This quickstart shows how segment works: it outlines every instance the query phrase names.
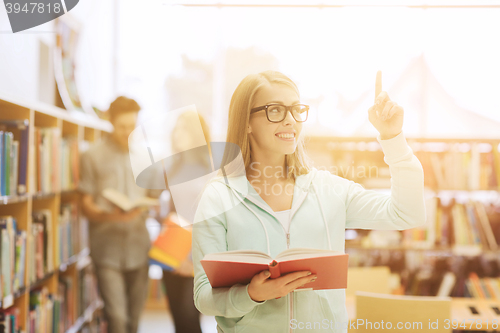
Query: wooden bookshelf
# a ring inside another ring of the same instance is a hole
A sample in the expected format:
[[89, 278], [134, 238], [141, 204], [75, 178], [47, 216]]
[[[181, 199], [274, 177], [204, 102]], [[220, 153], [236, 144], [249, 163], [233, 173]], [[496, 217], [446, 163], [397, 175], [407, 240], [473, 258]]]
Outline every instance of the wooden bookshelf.
[[[3, 309], [14, 307], [19, 309], [18, 321], [22, 332], [28, 332], [29, 318], [30, 294], [34, 291], [46, 287], [51, 294], [58, 294], [58, 284], [61, 278], [70, 281], [72, 288], [71, 292], [75, 299], [74, 304], [79, 304], [78, 291], [80, 287], [78, 275], [81, 270], [88, 268], [91, 263], [88, 246], [83, 246], [66, 261], [61, 262], [57, 244], [60, 209], [62, 204], [69, 202], [78, 202], [79, 196], [75, 188], [62, 190], [59, 187], [48, 193], [35, 192], [34, 175], [36, 171], [35, 150], [35, 127], [50, 127], [59, 129], [60, 139], [74, 137], [79, 143], [86, 141], [90, 143], [98, 141], [104, 132], [111, 132], [112, 128], [111, 123], [96, 118], [90, 120], [88, 116], [67, 113], [67, 111], [54, 106], [34, 101], [30, 101], [0, 93], [0, 120], [20, 120], [27, 119], [29, 123], [29, 134], [26, 193], [22, 195], [0, 196], [0, 216], [10, 215], [16, 218], [18, 230], [23, 230], [30, 234], [32, 227], [32, 212], [41, 209], [49, 209], [52, 215], [52, 228], [51, 232], [54, 242], [46, 246], [51, 247], [54, 265], [53, 271], [47, 273], [44, 278], [31, 282], [29, 268], [30, 243], [27, 243], [24, 280], [24, 287], [16, 291], [9, 297], [4, 297], [1, 305]], [[82, 326], [92, 320], [93, 313], [102, 307], [102, 303], [98, 298], [84, 310], [82, 314], [78, 315], [74, 308], [72, 327], [66, 332], [78, 333]], [[78, 211], [78, 224], [85, 220], [82, 214]]]
[[[423, 271], [430, 272], [429, 268], [438, 261], [445, 262], [454, 269], [467, 265], [466, 272], [471, 272], [474, 262], [496, 261], [494, 266], [500, 263], [496, 258], [500, 258], [500, 219], [480, 219], [478, 206], [474, 205], [464, 208], [471, 202], [481, 202], [485, 207], [491, 203], [497, 206], [500, 202], [500, 170], [499, 138], [424, 138], [406, 137], [407, 142], [423, 166], [426, 200], [437, 200], [439, 209], [427, 215], [427, 226], [401, 231], [381, 231], [400, 233], [400, 244], [389, 243], [383, 246], [371, 242], [369, 238], [370, 230], [351, 230], [358, 234], [358, 238], [346, 240], [345, 246], [353, 265], [380, 265], [381, 261], [399, 273], [410, 270], [417, 271], [422, 267]], [[306, 150], [313, 161], [314, 166], [360, 184], [366, 189], [390, 193], [390, 167], [385, 163], [382, 148], [375, 137], [342, 137], [308, 136], [306, 140]], [[484, 226], [485, 220], [493, 229], [496, 244], [486, 237]], [[474, 238], [474, 243], [458, 243], [456, 235], [464, 235], [463, 229], [469, 240]], [[436, 232], [447, 232], [453, 236], [437, 239], [435, 234], [431, 234], [432, 230]], [[465, 214], [452, 215], [453, 207], [460, 207]], [[442, 228], [443, 222], [452, 225], [451, 229]], [[360, 167], [365, 169], [365, 174], [357, 175]], [[456, 227], [457, 219], [466, 228]], [[441, 218], [446, 207], [447, 220]], [[455, 234], [455, 228], [461, 229], [459, 234]], [[429, 217], [433, 215], [440, 225]], [[378, 172], [369, 173], [370, 167]], [[479, 237], [469, 237], [473, 233]], [[426, 209], [431, 206], [426, 202]], [[420, 266], [413, 263], [422, 262]], [[400, 258], [391, 262], [395, 257]]]

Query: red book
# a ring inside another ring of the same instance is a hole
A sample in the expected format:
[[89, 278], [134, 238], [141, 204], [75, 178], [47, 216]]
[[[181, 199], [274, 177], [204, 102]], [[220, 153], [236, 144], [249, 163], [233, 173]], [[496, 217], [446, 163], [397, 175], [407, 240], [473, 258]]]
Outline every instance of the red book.
[[283, 251], [274, 258], [263, 252], [251, 250], [240, 250], [209, 254], [205, 255], [201, 262], [212, 288], [223, 287], [230, 287], [235, 284], [248, 284], [254, 275], [264, 270], [269, 270], [273, 279], [292, 272], [301, 271], [309, 271], [317, 275], [317, 279], [296, 289], [345, 289], [347, 286], [348, 254], [342, 252], [307, 248], [294, 248]]

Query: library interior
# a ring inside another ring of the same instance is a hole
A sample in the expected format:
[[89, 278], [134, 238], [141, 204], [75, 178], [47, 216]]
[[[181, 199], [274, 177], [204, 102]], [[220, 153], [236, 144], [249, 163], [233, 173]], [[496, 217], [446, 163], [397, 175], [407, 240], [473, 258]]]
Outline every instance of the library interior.
[[[33, 9], [28, 1], [6, 1], [0, 8], [0, 333], [171, 333], [262, 332], [265, 326], [272, 332], [374, 332], [394, 330], [410, 332], [500, 332], [500, 142], [500, 46], [500, 1], [342, 1], [255, 1], [233, 0], [218, 1], [48, 0]], [[308, 269], [319, 278], [280, 295], [269, 292], [261, 298], [265, 285], [289, 276]], [[249, 165], [258, 158], [272, 162], [271, 153], [280, 155], [288, 171], [280, 174]], [[248, 189], [244, 194], [225, 172], [237, 163], [245, 167]], [[211, 193], [228, 188], [231, 207], [212, 203]], [[273, 185], [268, 188], [247, 181], [256, 171]], [[266, 99], [264, 91], [283, 95], [251, 107], [249, 103]], [[264, 131], [294, 129], [263, 139]], [[290, 196], [277, 185], [293, 182]], [[270, 279], [260, 281], [259, 272], [269, 269]], [[226, 183], [207, 186], [222, 174]], [[306, 178], [314, 185], [298, 193]], [[236, 147], [237, 154], [227, 163], [229, 149]], [[38, 20], [39, 9], [54, 13]], [[290, 164], [311, 166], [304, 172]], [[33, 23], [21, 27], [22, 16]]]

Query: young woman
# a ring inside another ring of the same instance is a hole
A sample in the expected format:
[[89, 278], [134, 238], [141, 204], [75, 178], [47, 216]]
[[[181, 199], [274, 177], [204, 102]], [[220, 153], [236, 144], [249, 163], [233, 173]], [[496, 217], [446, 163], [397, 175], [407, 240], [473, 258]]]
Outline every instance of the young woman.
[[[318, 277], [305, 270], [270, 280], [268, 271], [259, 272], [247, 285], [235, 285], [229, 288], [212, 288], [200, 262], [206, 254], [231, 250], [251, 249], [265, 252], [273, 257], [287, 248], [304, 247], [345, 251], [345, 228], [403, 230], [421, 225], [425, 222], [424, 187], [422, 166], [407, 144], [402, 131], [403, 109], [390, 99], [381, 88], [381, 72], [377, 73], [374, 105], [368, 111], [369, 120], [379, 132], [377, 139], [381, 145], [392, 176], [390, 195], [364, 189], [361, 185], [324, 171], [309, 167], [302, 143], [302, 125], [308, 114], [308, 105], [302, 105], [297, 87], [288, 77], [276, 71], [266, 71], [243, 79], [233, 94], [230, 105], [227, 141], [239, 145], [245, 164], [246, 174], [229, 182], [216, 178], [208, 184], [198, 205], [196, 223], [193, 228], [194, 298], [196, 307], [204, 314], [216, 316], [218, 332], [266, 332], [281, 333], [305, 330], [309, 332], [347, 332], [348, 323], [344, 289], [293, 291]], [[227, 210], [229, 200], [242, 203]], [[214, 211], [225, 212], [214, 216]]]

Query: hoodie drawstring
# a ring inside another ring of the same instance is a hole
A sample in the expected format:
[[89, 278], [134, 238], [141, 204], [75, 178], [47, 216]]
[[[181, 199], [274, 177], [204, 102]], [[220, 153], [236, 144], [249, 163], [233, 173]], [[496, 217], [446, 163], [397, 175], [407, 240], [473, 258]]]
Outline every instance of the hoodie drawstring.
[[[320, 208], [321, 213], [326, 230], [326, 234], [328, 243], [329, 250], [332, 250], [329, 230], [327, 221], [326, 220], [323, 208], [321, 202], [320, 198], [319, 198], [317, 189], [314, 183], [313, 182], [313, 187], [317, 197]], [[266, 228], [264, 223], [257, 213], [255, 213], [244, 201], [244, 197], [241, 201], [241, 203], [255, 215], [263, 227], [266, 236], [267, 250], [269, 256], [271, 256], [269, 238], [267, 228]], [[231, 188], [232, 192], [236, 195], [235, 196], [239, 198], [239, 196], [233, 188]]]
[[[269, 256], [271, 256], [270, 247], [269, 237], [268, 234], [267, 229], [265, 226], [265, 225], [259, 216], [244, 202], [244, 197], [241, 201], [242, 204], [246, 207], [255, 215], [262, 225], [264, 229], [266, 237], [267, 247], [267, 251]], [[231, 189], [236, 196], [238, 198], [239, 198], [238, 194], [236, 192], [232, 187]]]
[[317, 197], [321, 212], [325, 226], [326, 230], [326, 234], [329, 248], [329, 250], [332, 250], [330, 238], [330, 235], [328, 227], [328, 223], [327, 223], [323, 209], [320, 198], [319, 197], [318, 192], [314, 183], [312, 183], [314, 190], [316, 193], [316, 197]]

